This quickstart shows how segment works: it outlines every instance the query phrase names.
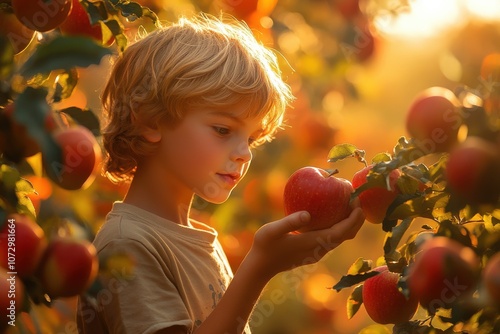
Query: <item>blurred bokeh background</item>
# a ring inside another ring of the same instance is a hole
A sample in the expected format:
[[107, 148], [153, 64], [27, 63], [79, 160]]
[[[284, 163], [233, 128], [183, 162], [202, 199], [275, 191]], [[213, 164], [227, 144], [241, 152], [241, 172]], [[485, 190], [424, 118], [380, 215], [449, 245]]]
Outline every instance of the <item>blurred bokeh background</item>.
[[[490, 53], [500, 52], [500, 1], [492, 0], [257, 0], [137, 0], [154, 10], [165, 25], [179, 17], [203, 11], [215, 14], [224, 10], [247, 22], [261, 41], [279, 52], [284, 76], [292, 87], [297, 98], [287, 117], [287, 124], [274, 141], [256, 150], [250, 172], [226, 203], [215, 206], [197, 199], [193, 216], [219, 229], [221, 240], [235, 270], [250, 246], [254, 231], [265, 223], [283, 217], [282, 196], [284, 184], [293, 171], [306, 165], [339, 169], [339, 176], [348, 179], [364, 166], [352, 158], [332, 164], [327, 162], [327, 155], [333, 144], [350, 143], [366, 151], [367, 160], [380, 152], [391, 152], [399, 137], [406, 135], [404, 125], [406, 111], [415, 95], [427, 87], [442, 86], [453, 90], [464, 85], [474, 88], [483, 84], [479, 78], [479, 70], [483, 57]], [[363, 308], [351, 319], [347, 319], [346, 304], [350, 291], [344, 290], [338, 293], [331, 288], [358, 257], [374, 260], [381, 256], [384, 237], [381, 227], [366, 223], [355, 239], [344, 243], [316, 264], [307, 266], [276, 276], [270, 283], [256, 308], [252, 322], [254, 334], [292, 334], [357, 333], [363, 328], [372, 324]], [[96, 180], [88, 189], [69, 192], [47, 185], [38, 185], [39, 194], [35, 202], [47, 198], [60, 207], [72, 207], [80, 218], [97, 230], [111, 207], [112, 202], [121, 199], [127, 187], [114, 185], [98, 176]], [[110, 65], [106, 62], [80, 71], [80, 81], [72, 97], [61, 106], [79, 106], [100, 113], [99, 96]], [[74, 300], [57, 303], [53, 310], [35, 310], [46, 325], [47, 333], [76, 333], [76, 328], [71, 321], [74, 310]], [[128, 34], [132, 40], [137, 28], [131, 28]]]

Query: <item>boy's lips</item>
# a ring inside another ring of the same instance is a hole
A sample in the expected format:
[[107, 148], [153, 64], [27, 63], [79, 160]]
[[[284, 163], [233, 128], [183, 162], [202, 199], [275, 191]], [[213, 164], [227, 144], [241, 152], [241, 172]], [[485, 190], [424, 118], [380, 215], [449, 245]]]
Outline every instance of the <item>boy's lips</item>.
[[231, 186], [235, 186], [237, 184], [241, 177], [241, 174], [239, 173], [218, 173], [215, 175], [218, 175], [220, 179], [224, 180], [223, 181]]

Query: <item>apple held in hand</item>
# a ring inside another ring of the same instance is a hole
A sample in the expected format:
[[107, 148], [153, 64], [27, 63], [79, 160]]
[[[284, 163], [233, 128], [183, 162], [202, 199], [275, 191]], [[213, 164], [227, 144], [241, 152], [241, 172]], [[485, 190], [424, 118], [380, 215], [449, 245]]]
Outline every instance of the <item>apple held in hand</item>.
[[475, 289], [478, 280], [479, 268], [480, 263], [478, 257], [472, 249], [463, 245], [458, 242], [447, 237], [437, 236], [425, 242], [422, 247], [410, 269], [408, 280], [409, 290], [417, 296], [421, 305], [433, 314], [440, 308], [447, 307], [464, 298], [470, 297]]
[[368, 314], [372, 320], [380, 324], [397, 324], [409, 321], [415, 313], [418, 307], [418, 299], [411, 293], [408, 300], [398, 288], [399, 275], [388, 270], [387, 266], [381, 266], [373, 269], [381, 274], [371, 277], [364, 282], [362, 292], [363, 303]]
[[13, 214], [8, 216], [0, 233], [0, 265], [9, 271], [15, 272], [22, 278], [28, 277], [34, 273], [38, 265], [47, 246], [47, 241], [44, 232], [40, 226], [30, 218], [24, 215]]
[[70, 238], [57, 237], [50, 242], [38, 271], [37, 274], [46, 293], [52, 298], [76, 296], [84, 292], [93, 282], [98, 272], [98, 262], [96, 249], [91, 243], [85, 240]]
[[308, 211], [311, 216], [310, 224], [298, 231], [301, 232], [328, 228], [349, 216], [352, 211], [350, 204], [350, 197], [353, 190], [351, 183], [347, 180], [333, 176], [325, 170], [314, 167], [303, 167], [292, 174], [285, 185], [284, 194], [284, 206], [286, 215], [299, 211]]
[[[389, 175], [389, 182], [390, 190], [385, 187], [375, 187], [367, 189], [361, 192], [358, 197], [359, 197], [360, 205], [365, 215], [366, 220], [374, 224], [381, 224], [385, 217], [388, 208], [395, 199], [399, 192], [397, 185], [397, 181], [401, 174], [396, 168], [395, 170], [391, 171]], [[373, 167], [373, 165], [369, 165], [355, 173], [352, 180], [352, 184], [355, 190], [367, 182], [367, 175]]]

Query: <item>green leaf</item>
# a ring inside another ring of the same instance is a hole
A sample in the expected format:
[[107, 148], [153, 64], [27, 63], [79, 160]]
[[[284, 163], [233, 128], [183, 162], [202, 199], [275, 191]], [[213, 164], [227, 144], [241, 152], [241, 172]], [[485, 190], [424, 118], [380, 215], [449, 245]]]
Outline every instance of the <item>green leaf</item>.
[[398, 178], [397, 183], [398, 188], [401, 192], [401, 193], [409, 195], [418, 193], [422, 184], [423, 183], [405, 174], [403, 174]]
[[444, 154], [445, 155], [440, 156], [439, 160], [435, 163], [430, 166], [429, 165], [429, 170], [428, 174], [429, 178], [430, 181], [436, 184], [445, 180], [445, 174], [446, 164], [448, 159], [448, 155]]
[[112, 8], [119, 11], [123, 17], [127, 18], [130, 21], [135, 21], [137, 18], [146, 17], [152, 20], [155, 25], [158, 23], [158, 18], [155, 12], [148, 8], [143, 6], [136, 2], [124, 0], [107, 0]]
[[394, 158], [393, 159], [398, 161], [400, 166], [409, 164], [414, 161], [428, 154], [421, 149], [422, 148], [417, 147], [412, 139], [409, 140], [403, 136], [399, 138], [398, 142], [395, 146], [393, 150], [394, 154]]
[[332, 288], [338, 292], [339, 291], [345, 288], [347, 288], [358, 284], [365, 281], [367, 279], [371, 277], [375, 276], [379, 274], [379, 272], [375, 271], [369, 271], [367, 272], [355, 275], [345, 275], [341, 277], [341, 278]]
[[58, 111], [70, 116], [73, 120], [89, 129], [95, 136], [100, 136], [100, 123], [98, 118], [91, 110], [87, 109], [83, 109], [76, 107], [69, 107]]
[[123, 28], [121, 24], [118, 20], [114, 19], [107, 19], [109, 20], [104, 20], [103, 22], [109, 29], [115, 38], [118, 47], [120, 52], [123, 52], [126, 48], [128, 44], [128, 40], [127, 38], [123, 33]]
[[2, 164], [0, 168], [0, 198], [6, 206], [6, 212], [13, 212], [17, 207], [19, 203], [19, 199], [16, 192], [16, 184], [20, 178], [20, 174], [16, 169], [4, 164]]
[[159, 21], [158, 17], [155, 12], [148, 8], [143, 6], [142, 8], [143, 14], [142, 12], [143, 17], [145, 17], [149, 18], [153, 22], [155, 26], [157, 26]]
[[454, 223], [450, 220], [443, 220], [440, 224], [435, 236], [445, 236], [452, 239], [457, 241], [462, 244], [468, 247], [473, 247], [471, 238], [469, 230], [463, 226]]
[[[492, 234], [495, 233], [499, 233], [500, 231], [500, 217], [496, 217], [492, 214], [493, 215], [484, 215], [483, 218], [485, 223], [485, 227], [488, 232]], [[496, 210], [496, 212], [500, 212], [500, 210]]]
[[348, 270], [347, 274], [352, 275], [356, 275], [363, 272], [369, 271], [372, 267], [372, 261], [370, 260], [366, 260], [361, 257], [359, 257], [350, 267]]
[[363, 302], [362, 295], [362, 291], [363, 287], [362, 283], [354, 288], [347, 300], [347, 318], [350, 319], [355, 315], [360, 308]]
[[20, 179], [20, 174], [18, 170], [14, 168], [4, 164], [2, 164], [1, 167], [0, 179], [1, 179], [3, 184], [6, 189], [13, 190], [14, 190], [15, 192], [17, 183]]
[[[442, 192], [433, 192], [429, 194], [406, 194], [398, 195], [393, 203], [389, 206], [387, 219], [390, 220], [410, 218], [419, 217], [432, 219], [438, 221], [445, 219], [448, 215], [444, 212], [443, 208], [445, 207], [449, 197], [448, 193]], [[391, 230], [389, 228], [386, 232]]]
[[400, 193], [396, 197], [387, 209], [386, 214], [382, 223], [382, 227], [385, 232], [390, 232], [397, 222], [397, 220], [409, 218], [418, 216], [420, 212], [416, 212], [412, 200], [420, 197], [424, 195], [417, 193], [412, 193], [408, 194], [404, 193]]
[[94, 64], [99, 64], [103, 57], [112, 53], [110, 49], [102, 46], [90, 38], [81, 36], [59, 36], [46, 43], [39, 44], [35, 51], [22, 66], [20, 72], [24, 76], [29, 77], [39, 73], [46, 74], [54, 70], [68, 70], [74, 67], [87, 67]]
[[31, 218], [36, 219], [36, 211], [31, 200], [28, 195], [36, 192], [32, 184], [27, 180], [23, 178], [18, 178], [20, 179], [16, 182], [16, 186], [15, 188], [18, 199], [17, 212], [22, 213], [31, 217]]
[[28, 86], [24, 91], [19, 94], [15, 101], [14, 117], [16, 121], [25, 126], [30, 136], [39, 143], [43, 156], [50, 161], [61, 161], [62, 157], [62, 151], [58, 144], [56, 143], [51, 134], [45, 127], [46, 121], [51, 116], [51, 108], [46, 99], [48, 93], [46, 89], [42, 88], [34, 88]]
[[28, 194], [36, 193], [35, 192], [35, 190], [31, 182], [26, 179], [20, 177], [15, 186], [16, 192], [22, 192]]
[[34, 219], [35, 219], [36, 215], [36, 213], [35, 209], [31, 200], [27, 195], [27, 194], [23, 192], [24, 193], [18, 193], [18, 203], [16, 207], [16, 208], [19, 213], [27, 215]]
[[108, 11], [104, 2], [102, 1], [94, 1], [82, 0], [84, 1], [80, 1], [82, 5], [88, 13], [91, 25], [94, 25], [99, 23], [99, 21], [103, 21], [108, 19], [109, 15], [108, 16]]
[[122, 16], [126, 17], [129, 21], [134, 21], [139, 18], [141, 18], [143, 14], [143, 10], [141, 5], [135, 2], [130, 2], [126, 1], [128, 2], [120, 2], [116, 4], [116, 6], [120, 11]]
[[7, 37], [0, 35], [0, 79], [5, 80], [9, 78], [12, 74], [14, 70], [14, 57], [15, 53], [14, 49], [12, 45], [9, 41]]
[[391, 160], [392, 159], [390, 154], [383, 152], [384, 153], [379, 153], [375, 155], [372, 159], [372, 164], [374, 164], [382, 162], [387, 162]]
[[403, 220], [402, 220], [400, 224], [392, 228], [392, 230], [386, 234], [386, 238], [384, 244], [384, 256], [387, 263], [394, 261], [399, 261], [400, 255], [397, 248], [403, 236], [408, 229], [411, 225], [413, 221], [413, 218], [408, 218]]
[[389, 189], [389, 175], [391, 170], [383, 163], [378, 163], [380, 164], [376, 164], [371, 168], [366, 177], [366, 182], [357, 188], [355, 190], [351, 195], [351, 198], [355, 198], [362, 192], [368, 189], [375, 188], [382, 188]]
[[351, 144], [345, 143], [336, 145], [330, 150], [327, 158], [328, 162], [335, 162], [350, 157], [357, 157], [359, 161], [364, 162], [365, 151], [357, 149], [357, 147]]
[[55, 80], [54, 86], [53, 102], [56, 103], [61, 101], [61, 100], [69, 98], [71, 95], [78, 82], [78, 71], [74, 68], [58, 75]]

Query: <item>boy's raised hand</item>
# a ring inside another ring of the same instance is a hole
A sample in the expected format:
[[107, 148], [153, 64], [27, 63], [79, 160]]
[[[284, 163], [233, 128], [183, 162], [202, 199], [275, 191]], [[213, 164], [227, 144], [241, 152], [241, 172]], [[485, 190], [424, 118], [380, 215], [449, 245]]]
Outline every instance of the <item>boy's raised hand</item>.
[[279, 272], [291, 269], [302, 265], [311, 264], [317, 262], [327, 253], [345, 241], [354, 238], [365, 220], [363, 213], [360, 207], [356, 204], [350, 216], [329, 228], [301, 233], [297, 233], [296, 231], [310, 222], [310, 215], [306, 211], [296, 212], [276, 221], [267, 224], [263, 226], [256, 232], [253, 244], [248, 256], [256, 268], [263, 275], [269, 279]]

